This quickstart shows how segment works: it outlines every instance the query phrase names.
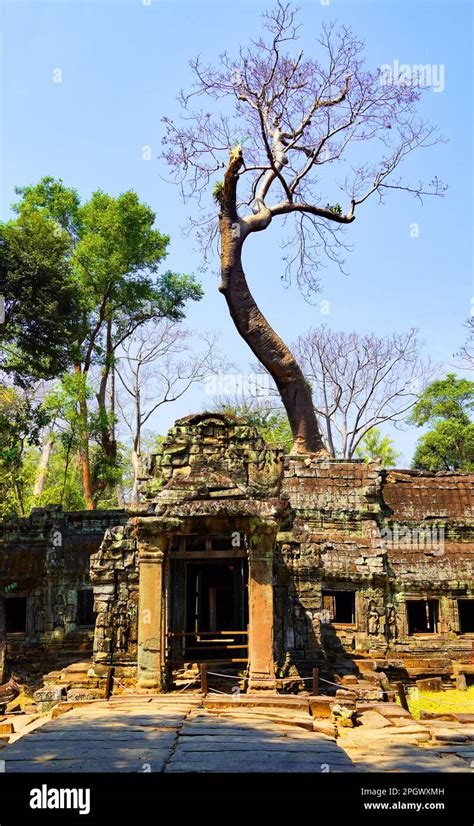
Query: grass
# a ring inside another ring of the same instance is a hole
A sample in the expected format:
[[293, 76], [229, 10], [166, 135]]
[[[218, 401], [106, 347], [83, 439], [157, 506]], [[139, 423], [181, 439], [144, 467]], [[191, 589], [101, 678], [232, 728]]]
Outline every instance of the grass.
[[407, 698], [410, 712], [415, 719], [420, 719], [420, 710], [439, 714], [446, 713], [470, 713], [474, 714], [474, 685], [469, 687], [466, 691], [450, 690], [439, 692], [418, 692], [411, 690], [408, 691]]

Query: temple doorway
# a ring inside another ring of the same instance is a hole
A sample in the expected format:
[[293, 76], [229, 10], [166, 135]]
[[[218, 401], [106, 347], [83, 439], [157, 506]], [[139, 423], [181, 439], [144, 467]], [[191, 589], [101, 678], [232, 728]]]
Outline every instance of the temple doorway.
[[168, 661], [173, 667], [185, 662], [228, 662], [243, 663], [248, 661], [248, 562], [245, 549], [212, 550], [200, 553], [189, 549], [189, 542], [187, 548], [171, 553], [169, 572], [169, 597], [167, 644]]

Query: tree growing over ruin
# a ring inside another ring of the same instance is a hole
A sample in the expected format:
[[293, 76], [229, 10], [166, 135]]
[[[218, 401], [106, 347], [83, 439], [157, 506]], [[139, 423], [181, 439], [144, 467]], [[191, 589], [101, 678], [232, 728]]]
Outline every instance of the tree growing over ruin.
[[[194, 222], [205, 246], [216, 236], [220, 244], [221, 274], [220, 288], [234, 324], [261, 364], [268, 370], [276, 384], [288, 416], [296, 452], [325, 453], [308, 384], [292, 352], [272, 328], [254, 300], [241, 261], [246, 240], [278, 220], [295, 229], [291, 241], [284, 238], [286, 279], [295, 277], [301, 289], [311, 294], [318, 287], [319, 271], [325, 259], [342, 267], [345, 247], [342, 231], [356, 219], [360, 209], [372, 196], [382, 201], [391, 190], [402, 190], [420, 198], [425, 194], [442, 194], [443, 188], [436, 178], [430, 184], [406, 182], [397, 170], [408, 155], [440, 140], [439, 132], [416, 115], [421, 90], [414, 84], [400, 84], [376, 71], [367, 71], [363, 59], [364, 44], [346, 27], [323, 26], [316, 56], [307, 56], [297, 47], [300, 31], [292, 4], [279, 1], [275, 8], [264, 15], [264, 33], [234, 58], [224, 52], [216, 65], [203, 65], [199, 57], [190, 61], [195, 83], [190, 92], [179, 95], [184, 115], [180, 121], [164, 118], [166, 130], [164, 155], [185, 197], [197, 197], [200, 214]], [[203, 195], [212, 192], [220, 214], [201, 211]]]

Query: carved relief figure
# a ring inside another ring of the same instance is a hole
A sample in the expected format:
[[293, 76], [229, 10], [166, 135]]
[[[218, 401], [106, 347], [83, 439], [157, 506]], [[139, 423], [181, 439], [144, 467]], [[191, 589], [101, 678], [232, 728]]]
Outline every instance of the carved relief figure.
[[39, 601], [36, 601], [34, 609], [34, 624], [33, 622], [34, 633], [44, 633], [46, 626], [46, 613], [44, 609]]
[[60, 628], [63, 629], [65, 625], [66, 617], [66, 608], [65, 599], [62, 593], [57, 594], [55, 602], [53, 606], [53, 616], [54, 628], [56, 629]]
[[375, 600], [371, 600], [368, 607], [367, 614], [367, 630], [369, 635], [376, 635], [379, 633], [380, 619]]
[[131, 627], [131, 613], [129, 608], [127, 587], [122, 582], [119, 591], [119, 599], [112, 611], [114, 635], [114, 647], [115, 651], [124, 653], [127, 651]]
[[397, 639], [398, 635], [397, 620], [396, 610], [394, 605], [388, 605], [387, 608], [386, 620], [387, 636], [393, 640]]
[[116, 610], [114, 619], [115, 641], [115, 650], [119, 652], [126, 652], [128, 645], [128, 641], [130, 629], [130, 621], [127, 606], [123, 603], [119, 603]]

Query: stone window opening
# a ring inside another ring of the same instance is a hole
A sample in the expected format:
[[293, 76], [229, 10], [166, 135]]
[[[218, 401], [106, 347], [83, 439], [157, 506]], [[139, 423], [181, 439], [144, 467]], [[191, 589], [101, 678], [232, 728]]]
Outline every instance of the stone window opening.
[[323, 607], [330, 623], [336, 625], [355, 626], [355, 591], [344, 590], [336, 591], [329, 591], [323, 590]]
[[459, 626], [459, 630], [461, 634], [474, 634], [474, 598], [457, 599], [458, 608]]
[[439, 600], [435, 599], [414, 599], [407, 601], [406, 605], [407, 615], [407, 629], [409, 635], [438, 634], [439, 612]]
[[77, 599], [76, 622], [77, 626], [95, 626], [95, 614], [93, 609], [94, 601], [93, 591], [92, 588], [82, 588], [77, 591]]
[[27, 607], [27, 597], [16, 596], [14, 597], [7, 597], [5, 600], [5, 619], [6, 633], [26, 633]]

